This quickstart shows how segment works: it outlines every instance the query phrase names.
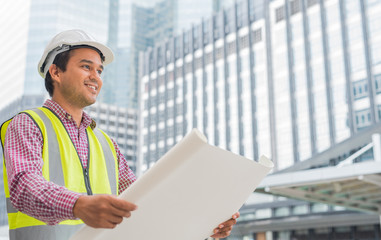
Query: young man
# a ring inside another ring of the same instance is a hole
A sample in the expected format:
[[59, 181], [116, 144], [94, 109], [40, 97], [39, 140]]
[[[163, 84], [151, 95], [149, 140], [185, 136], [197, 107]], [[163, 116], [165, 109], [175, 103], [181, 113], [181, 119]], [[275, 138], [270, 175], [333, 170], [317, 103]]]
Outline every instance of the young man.
[[[57, 34], [47, 46], [38, 66], [39, 73], [45, 80], [45, 86], [51, 97], [41, 108], [22, 112], [1, 126], [1, 137], [4, 150], [6, 172], [4, 178], [10, 233], [10, 239], [67, 239], [84, 223], [95, 228], [113, 228], [127, 218], [131, 216], [131, 212], [138, 208], [135, 204], [115, 197], [136, 180], [125, 159], [119, 150], [118, 145], [103, 132], [96, 127], [96, 123], [82, 110], [95, 102], [102, 86], [101, 74], [105, 65], [109, 64], [114, 58], [112, 51], [82, 30], [69, 30]], [[229, 220], [221, 224], [215, 229], [213, 237], [227, 237], [240, 214], [237, 213]]]

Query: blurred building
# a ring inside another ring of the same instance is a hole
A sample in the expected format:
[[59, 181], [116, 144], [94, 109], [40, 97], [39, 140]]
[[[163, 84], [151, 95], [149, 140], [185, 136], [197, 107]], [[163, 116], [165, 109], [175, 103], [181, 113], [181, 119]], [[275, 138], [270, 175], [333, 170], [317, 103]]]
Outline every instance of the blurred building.
[[131, 32], [130, 72], [129, 87], [129, 94], [131, 107], [137, 108], [138, 100], [138, 78], [139, 66], [138, 64], [139, 52], [144, 51], [149, 47], [153, 47], [154, 43], [173, 36], [176, 27], [175, 27], [177, 16], [177, 1], [173, 0], [165, 0], [156, 3], [152, 6], [142, 6], [137, 3], [132, 5]]
[[[140, 110], [141, 120], [140, 159], [144, 170], [148, 168], [194, 127], [204, 132], [210, 143], [252, 159], [257, 159], [263, 154], [271, 157], [276, 166], [275, 173], [308, 163], [299, 169], [321, 168], [320, 175], [329, 166], [340, 166], [341, 161], [352, 164], [369, 161], [379, 163], [372, 151], [379, 152], [378, 145], [372, 143], [371, 133], [377, 133], [381, 115], [380, 87], [381, 71], [381, 27], [380, 23], [381, 9], [381, 0], [358, 1], [328, 0], [282, 0], [264, 1], [244, 0], [232, 7], [218, 13], [181, 34], [157, 45], [140, 56], [141, 84]], [[366, 239], [379, 239], [379, 217], [374, 208], [380, 205], [376, 197], [374, 205], [365, 214], [352, 209], [361, 209], [353, 205], [310, 198], [299, 198], [319, 203], [300, 202], [285, 198], [257, 195], [243, 217], [245, 221], [235, 237], [241, 239], [311, 239], [315, 236], [329, 236], [321, 239]], [[313, 215], [319, 222], [306, 221], [301, 229], [286, 224], [289, 220], [295, 225]], [[326, 218], [338, 216], [328, 227]], [[270, 229], [277, 219], [281, 227]], [[302, 216], [296, 215], [291, 209], [301, 210]], [[377, 179], [380, 173], [376, 173], [373, 177]], [[347, 221], [348, 217], [358, 220]], [[332, 207], [338, 204], [345, 207]], [[372, 148], [363, 148], [371, 144]], [[354, 142], [348, 143], [351, 138]]]
[[[225, 7], [233, 5], [234, 1], [230, 0], [216, 0], [212, 1], [198, 0], [161, 0], [142, 1], [131, 2], [130, 37], [130, 58], [128, 94], [130, 99], [127, 107], [138, 108], [139, 57], [139, 53], [147, 50], [147, 48], [152, 47], [156, 44], [162, 42], [187, 29], [193, 25], [197, 25], [201, 22], [203, 18], [209, 17], [212, 13]], [[119, 32], [125, 31], [124, 29], [120, 29]], [[122, 2], [123, 0], [118, 0]]]
[[128, 162], [129, 166], [133, 172], [136, 172], [136, 168], [137, 132], [137, 109], [129, 109], [103, 103], [97, 103], [88, 107], [84, 110], [96, 121], [98, 127], [104, 131], [113, 139], [117, 142], [120, 150]]

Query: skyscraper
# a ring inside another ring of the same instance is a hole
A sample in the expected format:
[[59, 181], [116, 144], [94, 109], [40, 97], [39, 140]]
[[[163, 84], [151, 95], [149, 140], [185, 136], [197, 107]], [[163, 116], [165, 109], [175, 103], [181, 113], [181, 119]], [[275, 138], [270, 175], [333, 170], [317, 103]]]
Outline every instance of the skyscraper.
[[133, 4], [132, 9], [131, 43], [130, 81], [129, 86], [131, 107], [137, 108], [138, 94], [138, 81], [139, 67], [138, 63], [139, 59], [139, 52], [144, 51], [149, 47], [153, 47], [155, 42], [161, 41], [172, 36], [175, 30], [177, 7], [177, 0], [165, 0], [155, 4], [154, 6], [150, 7], [141, 6], [137, 4]]
[[[280, 169], [309, 158], [313, 155], [323, 151], [366, 127], [379, 121], [380, 105], [377, 100], [379, 84], [379, 37], [380, 27], [376, 24], [380, 1], [357, 2], [325, 1], [296, 1], [280, 1], [260, 2], [248, 1], [247, 9], [244, 1], [183, 33], [160, 44], [145, 53], [141, 88], [144, 131], [148, 131], [151, 124], [158, 125], [164, 120], [169, 122], [181, 117], [165, 139], [173, 142], [193, 127], [197, 127], [204, 131], [212, 143], [255, 159], [262, 153], [270, 154]], [[148, 143], [158, 143], [146, 133], [142, 135], [150, 138]], [[160, 128], [156, 126], [155, 134]]]
[[[245, 0], [195, 26], [189, 30], [147, 51], [142, 55], [141, 98], [141, 160], [148, 168], [188, 132], [195, 127], [204, 132], [210, 143], [255, 160], [262, 154], [270, 156], [275, 163], [277, 171], [312, 158], [360, 132], [380, 122], [381, 104], [379, 100], [381, 71], [380, 50], [381, 26], [379, 22], [381, 14], [381, 0], [361, 1], [325, 0], [279, 0], [267, 1]], [[271, 204], [261, 216], [272, 217]]]
[[[131, 11], [131, 48], [129, 90], [130, 99], [129, 103], [130, 107], [137, 108], [138, 94], [139, 56], [139, 52], [148, 50], [146, 49], [170, 38], [186, 29], [190, 28], [192, 24], [197, 25], [201, 22], [203, 18], [206, 18], [213, 13], [213, 1], [187, 0], [180, 1], [176, 0], [156, 0], [154, 1], [136, 2], [132, 4]], [[230, 0], [228, 1], [214, 1], [217, 10], [231, 5], [235, 2]]]

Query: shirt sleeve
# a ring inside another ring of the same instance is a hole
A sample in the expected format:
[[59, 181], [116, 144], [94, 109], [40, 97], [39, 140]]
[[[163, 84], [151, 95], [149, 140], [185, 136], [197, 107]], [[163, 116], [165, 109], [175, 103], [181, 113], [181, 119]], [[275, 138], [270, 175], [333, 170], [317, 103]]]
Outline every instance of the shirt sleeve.
[[20, 211], [50, 225], [58, 224], [61, 221], [69, 219], [76, 219], [73, 214], [73, 207], [80, 194], [70, 191], [63, 186], [60, 186], [48, 181], [43, 177], [42, 172], [43, 161], [42, 157], [43, 137], [36, 123], [26, 114], [18, 114], [11, 122], [8, 127], [5, 138], [4, 151], [10, 195], [10, 199], [13, 206]]
[[134, 182], [136, 181], [136, 177], [132, 170], [130, 168], [125, 157], [121, 153], [118, 145], [115, 141], [114, 139], [111, 139], [114, 145], [116, 152], [119, 165], [119, 189], [118, 191], [120, 195], [125, 189], [126, 189]]

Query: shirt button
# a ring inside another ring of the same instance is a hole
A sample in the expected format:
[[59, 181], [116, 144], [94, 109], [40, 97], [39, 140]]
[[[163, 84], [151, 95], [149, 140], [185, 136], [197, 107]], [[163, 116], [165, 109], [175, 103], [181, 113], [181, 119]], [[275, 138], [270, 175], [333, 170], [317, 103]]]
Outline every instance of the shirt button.
[[83, 159], [86, 159], [86, 155], [83, 155]]

